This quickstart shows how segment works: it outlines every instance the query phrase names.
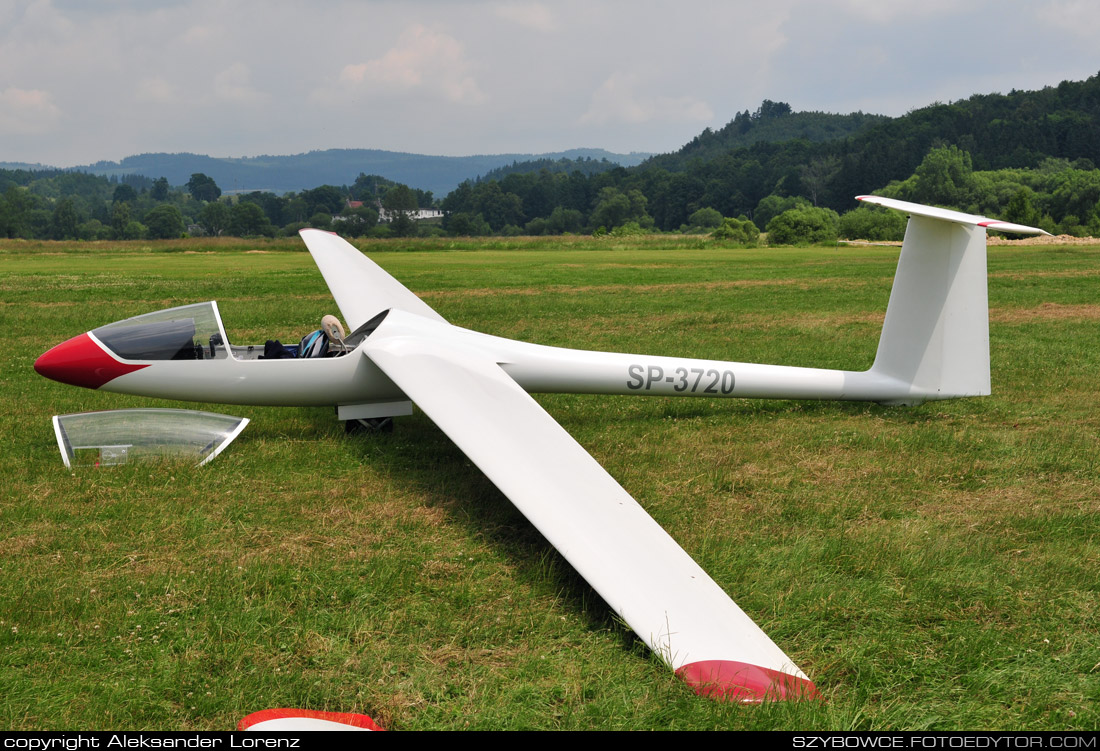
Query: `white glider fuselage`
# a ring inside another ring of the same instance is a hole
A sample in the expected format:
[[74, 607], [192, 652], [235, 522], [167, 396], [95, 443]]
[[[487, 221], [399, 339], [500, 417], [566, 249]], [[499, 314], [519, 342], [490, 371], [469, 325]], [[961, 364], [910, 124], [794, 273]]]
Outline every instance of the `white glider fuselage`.
[[[483, 334], [401, 312], [406, 324], [446, 334], [453, 342], [485, 352], [526, 392], [706, 397], [711, 398], [764, 398], [892, 401], [949, 398], [960, 395], [922, 392], [899, 380], [870, 371], [860, 372], [567, 349], [519, 342]], [[335, 406], [403, 400], [408, 397], [368, 358], [359, 356], [358, 347], [344, 356], [309, 359], [246, 359], [141, 361], [122, 360], [103, 347], [105, 355], [121, 362], [146, 366], [113, 379], [98, 388], [104, 391], [185, 401], [276, 406]]]

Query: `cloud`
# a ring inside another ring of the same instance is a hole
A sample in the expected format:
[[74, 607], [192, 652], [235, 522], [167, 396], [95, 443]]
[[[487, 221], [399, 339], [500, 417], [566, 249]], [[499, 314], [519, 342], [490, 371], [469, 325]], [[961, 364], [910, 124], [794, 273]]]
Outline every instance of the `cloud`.
[[249, 68], [245, 63], [238, 62], [215, 74], [214, 79], [214, 92], [216, 97], [222, 100], [244, 104], [253, 104], [258, 103], [266, 99], [267, 95], [251, 87], [251, 73]]
[[414, 25], [403, 32], [395, 45], [382, 56], [363, 63], [344, 66], [339, 77], [340, 83], [350, 88], [376, 92], [391, 92], [426, 93], [455, 103], [478, 104], [486, 99], [473, 75], [474, 66], [467, 60], [463, 45], [451, 36], [420, 25]]
[[53, 102], [51, 94], [42, 90], [28, 90], [12, 87], [0, 91], [0, 135], [33, 135], [54, 129], [63, 113]]
[[1037, 16], [1040, 21], [1062, 32], [1091, 41], [1095, 38], [1096, 30], [1100, 24], [1100, 6], [1093, 0], [1052, 0], [1044, 4]]
[[221, 27], [202, 25], [196, 25], [188, 28], [182, 36], [182, 40], [186, 43], [192, 45], [204, 45], [212, 43], [223, 37], [225, 30]]
[[579, 123], [601, 125], [611, 123], [639, 124], [657, 121], [670, 122], [708, 122], [716, 115], [706, 102], [689, 96], [674, 97], [662, 96], [649, 96], [636, 93], [637, 79], [634, 75], [616, 72], [606, 79], [592, 96], [589, 108], [580, 118]]
[[140, 80], [137, 85], [136, 96], [138, 101], [162, 104], [171, 102], [175, 100], [175, 88], [171, 83], [160, 77], [151, 77]]
[[881, 25], [898, 23], [906, 19], [945, 15], [950, 16], [958, 13], [959, 5], [958, 0], [922, 0], [918, 2], [885, 2], [881, 0], [845, 0], [844, 6], [850, 15]]
[[554, 16], [546, 6], [537, 2], [529, 3], [511, 3], [498, 5], [494, 10], [497, 16], [527, 28], [542, 32], [554, 32], [559, 28]]

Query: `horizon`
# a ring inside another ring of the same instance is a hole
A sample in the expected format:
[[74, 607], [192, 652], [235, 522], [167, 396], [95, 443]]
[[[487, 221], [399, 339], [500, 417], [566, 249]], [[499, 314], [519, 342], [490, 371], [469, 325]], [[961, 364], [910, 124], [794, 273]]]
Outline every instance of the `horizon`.
[[314, 153], [322, 153], [334, 151], [365, 151], [419, 157], [450, 159], [461, 159], [485, 157], [526, 156], [537, 158], [547, 157], [577, 151], [602, 151], [612, 156], [647, 157], [657, 155], [657, 152], [614, 152], [597, 147], [587, 147], [581, 146], [550, 152], [530, 153], [512, 152], [451, 155], [394, 151], [367, 147], [335, 147], [281, 154], [267, 153], [245, 156], [232, 155], [226, 156], [185, 151], [168, 152], [164, 151], [133, 153], [117, 159], [101, 159], [80, 164], [61, 165], [38, 163], [18, 162], [10, 160], [0, 160], [0, 165], [23, 165], [48, 169], [72, 170], [104, 164], [121, 165], [125, 160], [148, 155], [194, 156], [220, 160], [254, 160], [266, 157], [277, 158], [304, 156]]

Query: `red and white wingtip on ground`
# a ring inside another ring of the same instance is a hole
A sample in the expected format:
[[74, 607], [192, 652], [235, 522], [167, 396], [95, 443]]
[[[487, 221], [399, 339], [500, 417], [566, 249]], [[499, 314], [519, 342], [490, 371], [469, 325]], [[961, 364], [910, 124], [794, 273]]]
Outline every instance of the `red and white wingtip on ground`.
[[242, 719], [237, 727], [238, 731], [281, 732], [324, 731], [380, 731], [384, 729], [367, 716], [362, 714], [330, 712], [288, 708], [276, 708], [255, 712]]
[[910, 214], [966, 225], [978, 226], [999, 231], [1020, 234], [1045, 235], [1050, 237], [1050, 233], [1038, 228], [992, 219], [983, 216], [969, 214], [953, 210], [927, 206], [900, 200], [871, 195], [862, 195], [855, 198], [860, 201], [906, 212]]

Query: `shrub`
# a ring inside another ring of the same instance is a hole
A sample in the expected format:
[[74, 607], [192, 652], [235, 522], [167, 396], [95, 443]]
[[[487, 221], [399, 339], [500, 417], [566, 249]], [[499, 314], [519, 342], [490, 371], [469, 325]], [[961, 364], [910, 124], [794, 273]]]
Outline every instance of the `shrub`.
[[869, 206], [861, 206], [842, 215], [839, 220], [839, 236], [848, 239], [860, 239], [874, 241], [895, 241], [903, 239], [907, 221], [905, 213]]
[[806, 206], [785, 211], [772, 219], [767, 225], [768, 241], [769, 245], [791, 245], [802, 244], [835, 243], [838, 236], [839, 217], [836, 212], [829, 209]]
[[750, 246], [755, 246], [759, 239], [760, 231], [753, 222], [745, 218], [725, 218], [720, 225], [710, 235], [713, 239]]

